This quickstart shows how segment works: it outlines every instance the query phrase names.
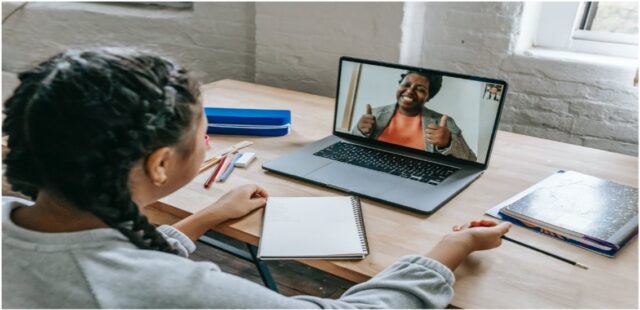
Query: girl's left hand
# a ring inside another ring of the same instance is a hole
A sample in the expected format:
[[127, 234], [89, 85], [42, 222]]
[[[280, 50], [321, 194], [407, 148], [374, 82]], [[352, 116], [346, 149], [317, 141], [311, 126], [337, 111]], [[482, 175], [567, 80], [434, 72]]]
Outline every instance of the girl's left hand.
[[224, 218], [223, 220], [235, 219], [246, 215], [254, 210], [265, 206], [268, 195], [265, 189], [257, 185], [253, 184], [251, 185], [245, 185], [234, 189], [224, 195], [209, 208], [216, 209]]

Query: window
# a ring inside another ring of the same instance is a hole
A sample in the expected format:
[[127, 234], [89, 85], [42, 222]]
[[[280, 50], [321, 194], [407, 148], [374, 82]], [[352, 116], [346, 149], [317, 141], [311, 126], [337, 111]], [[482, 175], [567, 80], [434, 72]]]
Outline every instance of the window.
[[546, 48], [633, 58], [637, 57], [638, 47], [638, 2], [545, 2], [540, 4], [538, 32], [533, 41], [533, 46]]
[[638, 18], [638, 4], [633, 2], [585, 2], [579, 30], [616, 33], [634, 35], [638, 35], [638, 26], [636, 22]]
[[102, 4], [112, 5], [125, 6], [145, 8], [145, 7], [150, 8], [164, 9], [183, 10], [188, 10], [193, 9], [193, 2], [147, 2], [141, 1], [139, 2], [112, 2], [104, 3]]

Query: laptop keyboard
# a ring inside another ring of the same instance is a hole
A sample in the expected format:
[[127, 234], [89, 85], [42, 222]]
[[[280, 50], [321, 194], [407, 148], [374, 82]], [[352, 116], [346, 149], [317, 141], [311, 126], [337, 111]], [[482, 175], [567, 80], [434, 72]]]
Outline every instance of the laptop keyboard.
[[339, 142], [315, 153], [314, 155], [374, 170], [433, 185], [437, 185], [443, 181], [449, 176], [458, 170], [457, 168], [407, 157], [387, 152], [385, 152], [349, 143]]

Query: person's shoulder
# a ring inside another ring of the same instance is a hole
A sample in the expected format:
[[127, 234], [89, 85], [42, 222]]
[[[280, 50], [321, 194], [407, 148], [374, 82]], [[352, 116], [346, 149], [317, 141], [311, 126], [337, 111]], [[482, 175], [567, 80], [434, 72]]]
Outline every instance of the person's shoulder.
[[425, 117], [429, 119], [438, 119], [438, 120], [444, 115], [436, 111], [430, 109], [423, 105], [422, 112], [423, 117]]
[[218, 266], [209, 262], [197, 262], [176, 255], [155, 251], [121, 247], [116, 249], [87, 251], [76, 251], [74, 255], [83, 272], [85, 278], [95, 295], [100, 305], [107, 308], [134, 308], [161, 307], [178, 308], [191, 305], [186, 301], [193, 292], [193, 288], [203, 284], [203, 277], [208, 274], [221, 272]]
[[[110, 262], [109, 264], [99, 265], [95, 267], [126, 270], [135, 269], [138, 274], [143, 274], [147, 273], [151, 274], [155, 273], [159, 270], [163, 270], [169, 272], [173, 270], [181, 270], [183, 274], [193, 270], [203, 268], [202, 264], [178, 255], [152, 250], [145, 250], [133, 246], [129, 247], [105, 248], [92, 251], [77, 251], [76, 255], [91, 261], [102, 262]], [[214, 263], [206, 263], [207, 267], [216, 270], [220, 270]]]
[[[445, 114], [435, 111], [423, 106], [422, 113], [423, 116], [428, 118], [429, 119], [435, 119], [440, 120], [440, 118]], [[448, 121], [452, 121], [455, 122], [454, 118], [450, 115], [447, 114], [448, 118]]]

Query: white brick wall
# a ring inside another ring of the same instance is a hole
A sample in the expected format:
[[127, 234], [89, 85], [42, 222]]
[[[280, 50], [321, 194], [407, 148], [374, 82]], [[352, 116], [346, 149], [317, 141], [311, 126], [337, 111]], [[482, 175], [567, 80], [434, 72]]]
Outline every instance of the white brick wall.
[[[529, 55], [520, 55], [514, 52], [521, 28], [522, 3], [469, 3], [454, 2], [450, 3], [425, 3], [423, 42], [415, 42], [425, 48], [421, 58], [408, 58], [406, 62], [431, 68], [504, 79], [511, 85], [501, 120], [501, 129], [514, 132], [633, 155], [638, 155], [638, 88], [633, 86], [634, 71], [637, 67], [637, 59], [634, 65], [619, 65], [614, 62], [599, 64], [591, 61], [568, 58], [560, 59]], [[422, 21], [416, 19], [415, 27], [419, 27]]]
[[[231, 78], [243, 80], [253, 80], [255, 51], [254, 3], [194, 3], [193, 10], [163, 9], [156, 7], [141, 7], [86, 3], [44, 3], [32, 2], [11, 17], [3, 26], [3, 71], [19, 72], [56, 53], [71, 48], [103, 46], [116, 46], [137, 47], [153, 50], [176, 59], [181, 63], [193, 69], [195, 75], [206, 83], [225, 78]], [[3, 2], [3, 14], [7, 14], [20, 4]]]
[[339, 57], [344, 55], [393, 62], [398, 61], [400, 50], [401, 27], [403, 12], [403, 3], [275, 3], [264, 2], [256, 4], [256, 71], [255, 82], [328, 96], [335, 96], [338, 64]]
[[[198, 3], [190, 10], [125, 7], [87, 3], [31, 3], [22, 11], [15, 14], [3, 26], [3, 71], [18, 72], [55, 53], [68, 48], [107, 45], [142, 47], [158, 51], [173, 57], [190, 67], [205, 82], [231, 78], [329, 96], [335, 96], [338, 58], [343, 55], [416, 65], [443, 70], [504, 79], [511, 83], [500, 129], [633, 155], [638, 155], [638, 88], [631, 85], [636, 65], [600, 64], [568, 57], [561, 59], [515, 53], [520, 34], [528, 30], [521, 24], [524, 5], [520, 2], [493, 3], [481, 2], [453, 2], [371, 3]], [[4, 2], [3, 17], [19, 4]]]

